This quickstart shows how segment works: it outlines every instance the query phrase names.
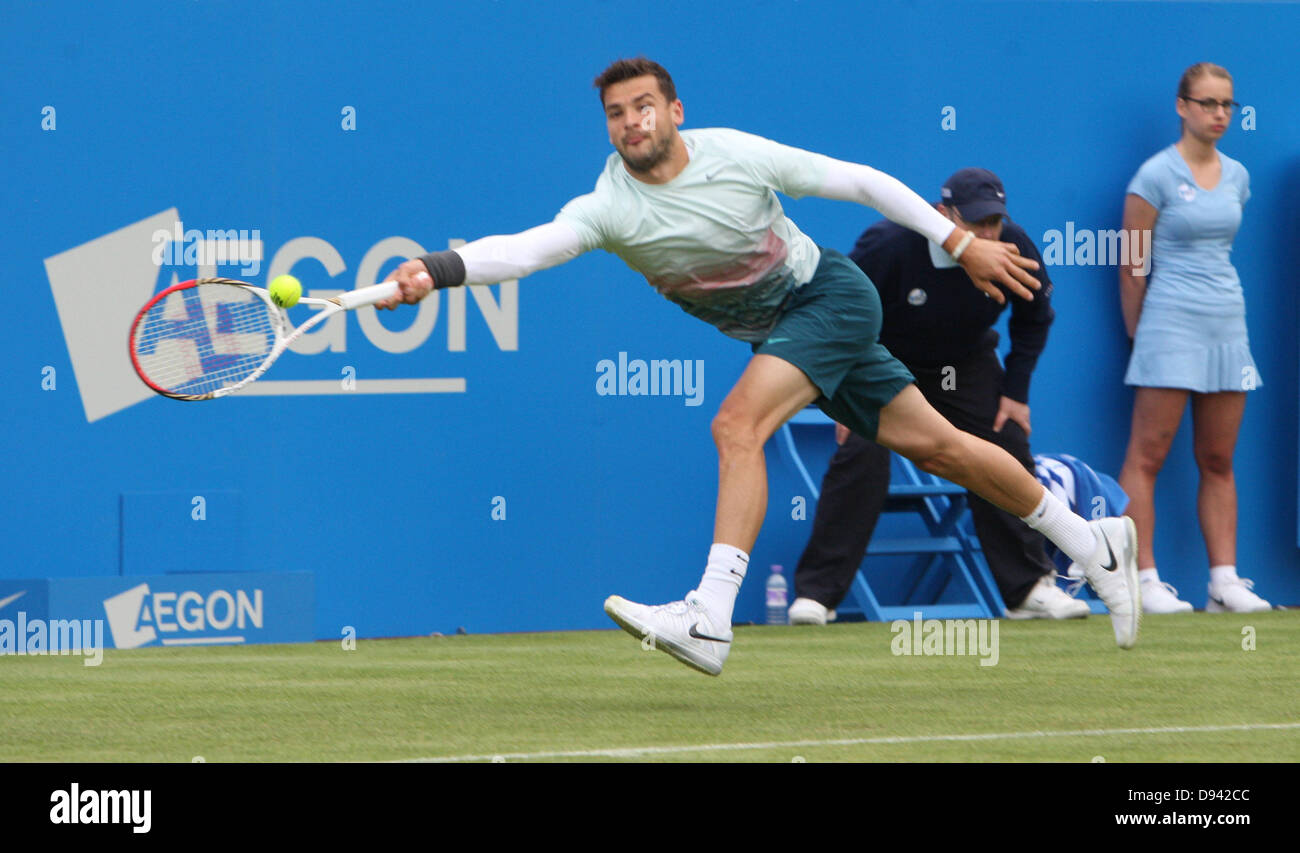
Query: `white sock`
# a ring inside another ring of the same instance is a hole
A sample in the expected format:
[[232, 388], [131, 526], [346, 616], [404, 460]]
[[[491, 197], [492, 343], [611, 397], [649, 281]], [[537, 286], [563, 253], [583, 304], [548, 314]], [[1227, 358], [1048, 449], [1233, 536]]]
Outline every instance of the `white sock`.
[[1156, 567], [1150, 567], [1148, 568], [1140, 569], [1138, 573], [1140, 583], [1159, 583], [1159, 577]]
[[1239, 580], [1235, 565], [1224, 564], [1210, 567], [1211, 584], [1231, 583]]
[[737, 547], [715, 542], [711, 547], [704, 575], [696, 591], [711, 616], [723, 627], [731, 626], [734, 604], [747, 570], [749, 555]]
[[1042, 500], [1036, 509], [1022, 519], [1027, 525], [1043, 534], [1073, 561], [1083, 566], [1090, 560], [1096, 546], [1096, 538], [1087, 521], [1070, 510], [1067, 505], [1054, 496], [1045, 486]]

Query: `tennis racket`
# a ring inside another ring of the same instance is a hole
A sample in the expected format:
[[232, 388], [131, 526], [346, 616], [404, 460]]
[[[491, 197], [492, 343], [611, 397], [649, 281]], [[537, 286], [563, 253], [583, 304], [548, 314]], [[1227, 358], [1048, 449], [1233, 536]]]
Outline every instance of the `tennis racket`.
[[321, 309], [297, 328], [292, 327], [285, 311], [273, 303], [267, 290], [238, 280], [222, 278], [206, 278], [182, 282], [161, 291], [139, 310], [130, 330], [130, 354], [133, 367], [146, 385], [158, 394], [175, 399], [191, 401], [214, 399], [232, 394], [261, 377], [295, 340], [333, 315], [387, 299], [399, 292], [397, 282], [386, 282], [337, 295], [328, 299], [301, 297], [298, 304]]

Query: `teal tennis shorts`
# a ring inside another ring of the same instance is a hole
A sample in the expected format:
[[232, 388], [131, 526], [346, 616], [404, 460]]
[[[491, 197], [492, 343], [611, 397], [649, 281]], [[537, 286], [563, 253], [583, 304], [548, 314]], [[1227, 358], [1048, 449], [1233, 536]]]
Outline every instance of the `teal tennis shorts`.
[[765, 341], [752, 346], [755, 353], [776, 356], [800, 368], [822, 393], [816, 403], [828, 416], [866, 438], [874, 440], [879, 424], [879, 411], [915, 378], [878, 340], [882, 321], [882, 309], [877, 289], [857, 265], [836, 250], [820, 248], [821, 258], [812, 280], [791, 294], [786, 307]]

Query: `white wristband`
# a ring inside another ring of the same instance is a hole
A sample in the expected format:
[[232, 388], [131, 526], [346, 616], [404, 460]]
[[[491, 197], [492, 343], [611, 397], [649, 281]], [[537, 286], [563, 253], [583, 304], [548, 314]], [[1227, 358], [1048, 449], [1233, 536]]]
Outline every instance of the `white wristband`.
[[973, 240], [974, 236], [973, 232], [966, 231], [964, 236], [955, 248], [951, 253], [952, 260], [958, 260], [965, 250]]

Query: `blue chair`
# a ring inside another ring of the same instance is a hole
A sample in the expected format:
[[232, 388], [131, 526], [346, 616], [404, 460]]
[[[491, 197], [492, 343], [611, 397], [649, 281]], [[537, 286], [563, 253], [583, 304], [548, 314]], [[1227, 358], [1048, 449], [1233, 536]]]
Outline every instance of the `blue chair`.
[[[843, 613], [860, 613], [870, 621], [911, 620], [919, 610], [924, 618], [1000, 618], [1005, 607], [972, 529], [964, 488], [918, 470], [908, 459], [893, 454], [893, 474], [883, 513], [910, 513], [921, 519], [927, 534], [919, 537], [889, 538], [876, 533], [868, 547], [867, 558], [913, 556], [906, 573], [904, 601], [896, 604], [881, 603], [863, 569], [859, 569], [849, 593], [856, 607], [847, 601], [838, 609]], [[795, 430], [828, 428], [834, 424], [822, 411], [811, 407], [797, 414], [777, 434], [778, 447], [802, 478], [814, 500], [819, 496], [818, 479], [814, 480], [803, 461], [795, 437]], [[959, 599], [958, 603], [939, 603], [940, 598]]]

